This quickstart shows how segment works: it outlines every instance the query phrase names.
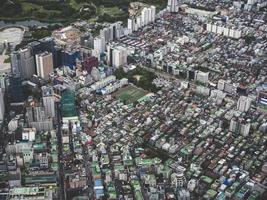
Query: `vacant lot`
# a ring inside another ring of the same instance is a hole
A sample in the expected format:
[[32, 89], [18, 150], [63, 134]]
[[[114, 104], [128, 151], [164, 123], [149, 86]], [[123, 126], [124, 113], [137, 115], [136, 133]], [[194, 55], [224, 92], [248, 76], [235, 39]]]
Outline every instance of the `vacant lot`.
[[128, 104], [132, 103], [136, 101], [148, 93], [147, 91], [140, 88], [134, 87], [136, 86], [129, 85], [127, 86], [122, 88], [111, 95], [117, 99], [119, 99], [123, 102], [127, 104]]

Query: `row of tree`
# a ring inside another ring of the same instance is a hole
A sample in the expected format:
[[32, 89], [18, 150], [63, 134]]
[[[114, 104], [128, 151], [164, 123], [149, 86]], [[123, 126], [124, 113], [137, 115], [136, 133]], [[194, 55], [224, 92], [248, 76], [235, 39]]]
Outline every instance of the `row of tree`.
[[[154, 73], [146, 70], [146, 69], [139, 67], [138, 67], [133, 70], [129, 71], [128, 73], [124, 72], [123, 68], [118, 68], [120, 69], [115, 70], [114, 75], [119, 79], [123, 78], [127, 78], [128, 79], [130, 83], [132, 83], [137, 86], [151, 92], [156, 92], [161, 88], [158, 88], [154, 83], [153, 85], [153, 80], [157, 77]], [[140, 77], [139, 79], [135, 77]]]

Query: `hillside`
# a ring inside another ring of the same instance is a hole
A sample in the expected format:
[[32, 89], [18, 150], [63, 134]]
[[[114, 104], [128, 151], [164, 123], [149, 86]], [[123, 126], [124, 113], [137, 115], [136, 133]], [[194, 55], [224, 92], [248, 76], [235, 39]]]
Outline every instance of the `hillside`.
[[[13, 20], [34, 19], [51, 22], [69, 22], [78, 19], [87, 19], [94, 20], [99, 22], [106, 21], [112, 21], [123, 20], [127, 19], [128, 15], [128, 6], [132, 0], [116, 0], [114, 4], [114, 0], [75, 0], [59, 1], [27, 0], [0, 0], [1, 5], [0, 10], [0, 19], [7, 20]], [[166, 0], [140, 0], [140, 2], [156, 5], [157, 7], [161, 8], [166, 5]]]

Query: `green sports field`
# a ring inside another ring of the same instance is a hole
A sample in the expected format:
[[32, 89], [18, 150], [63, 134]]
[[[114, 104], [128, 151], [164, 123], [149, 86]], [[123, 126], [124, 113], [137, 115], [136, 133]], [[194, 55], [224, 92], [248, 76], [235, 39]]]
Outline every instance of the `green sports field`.
[[136, 101], [147, 94], [148, 93], [147, 91], [140, 88], [134, 87], [136, 86], [129, 85], [120, 89], [114, 93], [113, 92], [113, 97], [117, 98], [115, 99], [120, 99], [121, 101], [127, 103], [125, 104], [129, 104], [132, 103]]

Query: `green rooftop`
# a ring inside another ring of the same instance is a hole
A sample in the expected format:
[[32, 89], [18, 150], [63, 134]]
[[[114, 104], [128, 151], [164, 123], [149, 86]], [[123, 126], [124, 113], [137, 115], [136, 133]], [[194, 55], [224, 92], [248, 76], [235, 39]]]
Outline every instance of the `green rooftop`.
[[16, 187], [11, 189], [10, 188], [9, 194], [12, 195], [32, 195], [32, 196], [44, 191], [44, 188], [34, 187]]
[[40, 176], [29, 176], [27, 177], [26, 175], [25, 180], [25, 184], [32, 184], [39, 183], [37, 184], [42, 183], [40, 184], [45, 183], [55, 183], [57, 182], [57, 178], [56, 175], [44, 175]]
[[67, 90], [63, 92], [61, 99], [61, 104], [62, 116], [65, 117], [72, 117], [77, 116], [77, 113], [75, 99], [75, 93], [73, 91]]
[[212, 199], [216, 197], [217, 193], [215, 190], [209, 189], [211, 190], [208, 190], [206, 194], [210, 197], [208, 198], [212, 198]]
[[213, 181], [214, 180], [207, 176], [201, 176], [200, 179], [206, 183], [211, 184]]

